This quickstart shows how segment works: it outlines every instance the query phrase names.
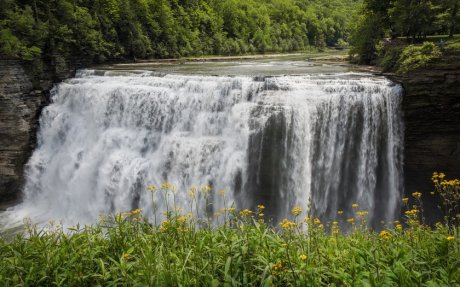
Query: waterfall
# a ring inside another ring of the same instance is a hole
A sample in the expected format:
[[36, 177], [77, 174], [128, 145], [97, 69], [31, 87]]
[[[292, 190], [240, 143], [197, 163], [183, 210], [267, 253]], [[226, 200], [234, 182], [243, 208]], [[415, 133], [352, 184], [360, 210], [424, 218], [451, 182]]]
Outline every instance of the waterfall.
[[[67, 224], [96, 222], [99, 213], [111, 213], [141, 208], [148, 217], [153, 218], [153, 203], [158, 204], [157, 215], [161, 217], [166, 208], [160, 189], [152, 194], [146, 190], [151, 183], [157, 186], [166, 181], [178, 186], [169, 202], [188, 212], [192, 201], [187, 192], [193, 186], [211, 186], [213, 191], [207, 196], [198, 190], [197, 203], [204, 213], [212, 214], [223, 207], [254, 208], [259, 204], [266, 205], [266, 214], [276, 221], [289, 216], [293, 206], [302, 206], [305, 214], [309, 205], [314, 215], [325, 221], [336, 219], [338, 210], [343, 210], [346, 216], [351, 216], [353, 203], [359, 204], [359, 209], [368, 211], [370, 224], [394, 219], [402, 192], [402, 131], [400, 110], [401, 88], [386, 79], [362, 74], [269, 77], [172, 75], [136, 71], [128, 72], [82, 70], [75, 77], [57, 85], [52, 92], [51, 104], [43, 110], [40, 120], [39, 143], [27, 165], [24, 201], [16, 210], [22, 214], [42, 220], [63, 219]], [[220, 190], [226, 191], [221, 197]]]

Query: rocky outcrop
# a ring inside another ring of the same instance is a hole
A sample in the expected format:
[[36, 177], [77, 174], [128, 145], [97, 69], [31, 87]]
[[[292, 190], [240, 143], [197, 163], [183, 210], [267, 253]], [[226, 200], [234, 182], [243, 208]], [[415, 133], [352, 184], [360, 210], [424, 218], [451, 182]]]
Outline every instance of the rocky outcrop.
[[421, 191], [425, 197], [426, 209], [432, 212], [436, 212], [439, 198], [433, 197], [429, 194], [433, 190], [431, 180], [432, 173], [436, 171], [445, 172], [449, 178], [460, 178], [460, 60], [458, 56], [451, 55], [445, 63], [434, 66], [430, 69], [421, 70], [405, 76], [392, 76], [393, 80], [400, 82], [404, 89], [404, 94], [402, 106], [404, 114], [405, 130], [405, 165], [404, 170], [406, 192], [408, 196], [415, 191]]
[[6, 60], [1, 60], [0, 63], [0, 201], [5, 202], [17, 199], [19, 192], [23, 183], [23, 168], [35, 145], [36, 139], [36, 133], [38, 125], [38, 117], [42, 106], [46, 103], [47, 99], [45, 89], [39, 89], [35, 90], [31, 80], [22, 67], [20, 61]]

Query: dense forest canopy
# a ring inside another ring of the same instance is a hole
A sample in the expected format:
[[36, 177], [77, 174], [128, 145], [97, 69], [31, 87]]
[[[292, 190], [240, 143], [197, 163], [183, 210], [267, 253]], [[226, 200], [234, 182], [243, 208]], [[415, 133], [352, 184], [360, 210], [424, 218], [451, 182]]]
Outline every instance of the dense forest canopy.
[[427, 36], [438, 34], [447, 34], [451, 37], [457, 32], [460, 25], [460, 0], [364, 0], [362, 11], [356, 20], [357, 25], [354, 27], [350, 41], [354, 48], [352, 51], [359, 55], [359, 61], [363, 63], [371, 63], [376, 59], [377, 55], [378, 46], [384, 38], [392, 38], [405, 37], [412, 43], [426, 39]]
[[454, 0], [1, 0], [0, 11], [0, 55], [5, 58], [17, 58], [30, 61], [40, 59], [56, 65], [64, 61], [99, 63], [109, 60], [160, 58], [172, 58], [188, 56], [217, 55], [235, 55], [249, 53], [284, 52], [335, 47], [342, 48], [352, 44], [352, 53], [358, 55], [359, 62], [371, 63], [375, 60], [379, 43], [385, 38], [407, 37], [413, 40], [440, 33], [453, 35], [460, 25], [460, 0]]
[[226, 55], [253, 53], [299, 51], [314, 47], [320, 49], [327, 46], [346, 46], [350, 35], [350, 27], [362, 0], [179, 0], [3, 0], [0, 9], [0, 53], [4, 56], [29, 60], [42, 57], [54, 61], [57, 56], [65, 59], [76, 58], [89, 62], [101, 62], [111, 59], [166, 58], [215, 54]]

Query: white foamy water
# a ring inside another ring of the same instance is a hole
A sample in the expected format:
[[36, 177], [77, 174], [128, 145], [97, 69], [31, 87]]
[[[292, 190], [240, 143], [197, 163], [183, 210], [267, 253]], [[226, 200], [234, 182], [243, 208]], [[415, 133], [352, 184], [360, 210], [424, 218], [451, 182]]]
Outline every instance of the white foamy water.
[[[401, 88], [387, 80], [366, 75], [243, 77], [165, 75], [146, 72], [111, 72], [83, 70], [74, 78], [57, 85], [52, 92], [52, 103], [44, 109], [40, 119], [39, 143], [26, 168], [27, 176], [23, 203], [7, 212], [11, 224], [27, 216], [38, 222], [61, 219], [67, 224], [96, 222], [100, 213], [111, 213], [141, 208], [147, 216], [153, 218], [152, 198], [146, 186], [167, 181], [176, 185], [175, 203], [188, 212], [192, 201], [187, 193], [191, 186], [212, 186], [213, 190], [207, 212], [211, 214], [223, 207], [223, 199], [216, 191], [225, 190], [227, 206], [233, 203], [240, 208], [253, 208], [259, 203], [267, 206], [267, 214], [277, 220], [290, 216], [290, 209], [298, 205], [305, 209], [311, 201], [314, 214], [325, 220], [334, 220], [339, 209], [347, 216], [352, 214], [351, 203], [358, 203], [361, 209], [369, 211], [370, 222], [394, 219], [402, 189], [402, 131], [400, 113]], [[160, 219], [166, 209], [163, 194], [159, 191], [153, 195], [158, 205], [157, 215]], [[200, 209], [206, 210], [203, 194], [198, 196]]]

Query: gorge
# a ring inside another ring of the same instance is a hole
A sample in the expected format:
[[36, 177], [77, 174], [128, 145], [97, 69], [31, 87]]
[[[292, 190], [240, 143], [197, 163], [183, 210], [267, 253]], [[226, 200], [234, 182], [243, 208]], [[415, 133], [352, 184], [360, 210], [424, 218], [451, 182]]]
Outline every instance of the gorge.
[[[403, 191], [401, 175], [405, 174], [405, 185], [414, 188], [414, 178], [420, 173], [426, 173], [429, 181], [429, 170], [442, 170], [444, 165], [455, 168], [455, 161], [448, 154], [430, 164], [430, 158], [425, 158], [426, 168], [417, 169], [421, 163], [414, 159], [417, 155], [407, 141], [412, 142], [418, 126], [406, 121], [406, 144], [403, 157], [402, 125], [404, 117], [410, 119], [412, 105], [407, 94], [403, 97], [400, 87], [382, 78], [374, 78], [367, 75], [246, 77], [178, 76], [140, 72], [122, 75], [109, 72], [86, 70], [55, 88], [52, 104], [43, 111], [40, 144], [27, 169], [28, 180], [25, 186], [24, 204], [55, 212], [47, 215], [91, 221], [100, 213], [139, 207], [149, 209], [146, 185], [167, 180], [181, 185], [182, 190], [194, 185], [211, 185], [216, 191], [222, 189], [241, 207], [253, 207], [260, 202], [269, 206], [268, 215], [278, 219], [287, 215], [294, 205], [306, 206], [310, 198], [315, 214], [324, 219], [333, 219], [337, 210], [342, 209], [351, 213], [351, 204], [357, 202], [364, 209], [370, 210], [372, 224], [397, 217], [398, 203]], [[49, 126], [55, 119], [53, 113], [68, 115], [56, 121], [64, 126]], [[78, 171], [80, 165], [92, 166], [92, 170], [85, 173]], [[94, 130], [78, 134], [76, 125]], [[215, 209], [223, 203], [215, 197]], [[451, 85], [458, 81], [457, 76], [451, 76]], [[162, 99], [161, 104], [154, 104], [153, 98]], [[97, 148], [109, 148], [112, 152], [103, 152]], [[403, 111], [398, 108], [401, 98]], [[96, 207], [89, 213], [88, 206]], [[46, 131], [51, 137], [42, 137]], [[52, 172], [59, 174], [57, 179]]]

